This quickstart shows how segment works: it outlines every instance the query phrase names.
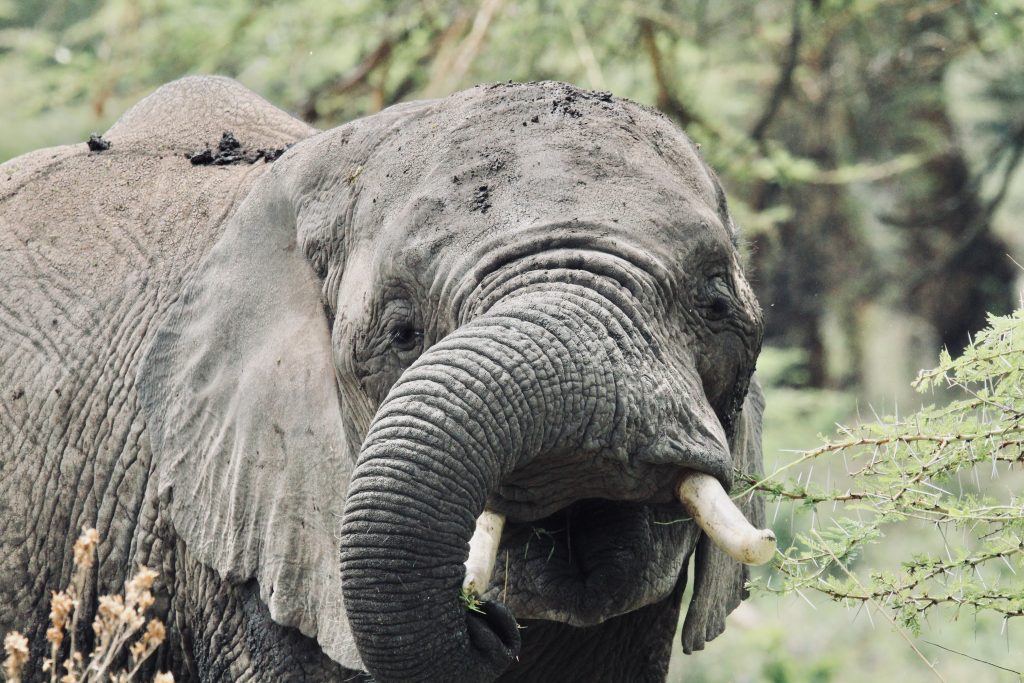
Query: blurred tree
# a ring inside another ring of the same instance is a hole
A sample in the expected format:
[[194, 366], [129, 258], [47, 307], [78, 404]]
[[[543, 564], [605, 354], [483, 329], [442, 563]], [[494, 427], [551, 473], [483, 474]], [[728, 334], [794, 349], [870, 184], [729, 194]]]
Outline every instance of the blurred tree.
[[[658, 107], [690, 132], [725, 178], [736, 214], [748, 234], [755, 287], [768, 313], [768, 342], [806, 350], [809, 386], [843, 386], [859, 382], [865, 305], [877, 303], [927, 319], [943, 342], [957, 349], [983, 324], [985, 310], [1008, 311], [1013, 274], [1005, 245], [992, 231], [993, 215], [1007, 196], [1024, 148], [1024, 58], [1024, 9], [1017, 0], [772, 0], [761, 2], [690, 0], [426, 0], [422, 2], [351, 0], [341, 3], [228, 0], [0, 0], [0, 105], [5, 113], [5, 134], [0, 137], [0, 160], [40, 146], [83, 140], [157, 85], [188, 73], [215, 72], [232, 76], [319, 127], [330, 127], [405, 99], [439, 96], [482, 81], [560, 79], [626, 96]], [[949, 72], [972, 63], [973, 101], [992, 103], [984, 128], [964, 128], [951, 113], [951, 103], [967, 95], [949, 89]], [[836, 364], [842, 350], [826, 332], [828, 317], [838, 324], [840, 342], [853, 362]]]
[[1013, 266], [1006, 256], [1009, 247], [991, 233], [990, 224], [997, 203], [985, 202], [979, 194], [989, 168], [974, 174], [968, 163], [962, 141], [949, 114], [944, 87], [947, 71], [957, 58], [976, 47], [978, 19], [965, 5], [936, 4], [893, 15], [892, 11], [875, 15], [875, 29], [886, 25], [894, 35], [889, 45], [878, 45], [876, 29], [860, 44], [866, 53], [860, 60], [864, 99], [850, 118], [852, 137], [865, 154], [880, 158], [916, 151], [927, 159], [919, 168], [886, 180], [881, 185], [897, 199], [883, 219], [903, 241], [899, 251], [901, 276], [883, 278], [890, 288], [899, 287], [896, 297], [907, 308], [934, 324], [944, 345], [954, 350], [963, 349], [970, 333], [984, 326], [986, 311], [1009, 312], [1014, 299], [1005, 284], [1013, 279]]

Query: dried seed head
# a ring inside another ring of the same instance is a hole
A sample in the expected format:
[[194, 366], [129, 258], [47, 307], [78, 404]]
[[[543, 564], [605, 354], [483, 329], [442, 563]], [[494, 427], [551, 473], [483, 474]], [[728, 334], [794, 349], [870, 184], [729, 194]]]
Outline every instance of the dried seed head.
[[58, 648], [62, 644], [64, 637], [64, 631], [63, 627], [51, 626], [46, 630], [46, 639]]
[[146, 567], [140, 567], [135, 575], [126, 585], [126, 593], [130, 596], [134, 594], [138, 594], [150, 589], [158, 575], [156, 571]]
[[99, 598], [99, 604], [98, 615], [105, 620], [115, 622], [119, 620], [123, 614], [125, 610], [124, 602], [122, 596], [116, 595], [106, 595]]
[[168, 672], [163, 672], [156, 674], [152, 683], [174, 683], [174, 678], [172, 674]]
[[92, 567], [95, 555], [95, 551], [99, 538], [98, 531], [94, 528], [83, 528], [83, 532], [76, 541], [74, 545], [74, 561], [76, 566], [87, 569]]
[[148, 622], [146, 630], [143, 634], [139, 641], [131, 645], [129, 649], [131, 653], [133, 664], [137, 664], [143, 660], [156, 650], [163, 641], [166, 634], [165, 628], [162, 622], [156, 619], [153, 619]]
[[101, 643], [112, 637], [122, 623], [128, 623], [135, 612], [126, 609], [122, 596], [108, 595], [99, 597], [99, 604], [96, 616], [93, 623], [93, 630], [99, 638]]
[[159, 619], [152, 619], [148, 622], [146, 631], [143, 636], [144, 641], [158, 645], [163, 642], [166, 636], [166, 630], [164, 625]]
[[21, 680], [21, 673], [29, 658], [28, 642], [27, 638], [18, 632], [12, 631], [5, 636], [4, 643], [4, 648], [6, 655], [4, 662], [4, 667], [5, 679], [9, 682], [13, 681], [16, 682]]
[[140, 613], [144, 612], [151, 607], [154, 602], [154, 597], [149, 591], [145, 591], [137, 596], [135, 603], [137, 608]]
[[75, 607], [75, 601], [66, 592], [60, 591], [56, 591], [52, 593], [50, 619], [53, 627], [60, 630], [64, 629]]

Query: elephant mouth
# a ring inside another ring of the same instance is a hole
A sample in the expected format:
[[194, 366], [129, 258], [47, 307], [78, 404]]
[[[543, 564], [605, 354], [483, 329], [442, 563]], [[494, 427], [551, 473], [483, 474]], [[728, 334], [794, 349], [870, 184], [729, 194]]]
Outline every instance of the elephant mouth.
[[494, 574], [484, 598], [499, 601], [509, 607], [517, 619], [555, 621], [579, 627], [592, 626], [658, 602], [671, 594], [700, 537], [700, 530], [674, 495], [675, 484], [686, 471], [702, 471], [723, 482], [727, 480], [728, 467], [721, 459], [690, 451], [673, 453], [672, 463], [654, 462], [650, 452], [619, 459], [607, 453], [581, 449], [544, 456], [508, 475], [491, 496], [487, 507], [507, 517], [494, 562]]
[[591, 626], [664, 599], [670, 594], [699, 537], [699, 530], [676, 501], [658, 504], [590, 498], [577, 501], [540, 519], [506, 523], [498, 550], [494, 577], [484, 598], [499, 600], [508, 606], [518, 619], [543, 619], [578, 626]]
[[681, 447], [669, 438], [664, 443], [643, 450], [635, 455], [618, 458], [603, 450], [572, 449], [568, 451], [546, 453], [508, 475], [490, 495], [488, 508], [506, 515], [510, 522], [529, 522], [536, 526], [560, 525], [563, 518], [581, 518], [574, 511], [581, 509], [591, 511], [594, 500], [601, 500], [601, 507], [618, 510], [617, 505], [625, 503], [660, 506], [674, 519], [687, 516], [679, 505], [675, 490], [676, 484], [684, 472], [703, 472], [719, 480], [726, 489], [730, 488], [732, 470], [729, 462], [713, 453], [706, 453], [694, 448]]

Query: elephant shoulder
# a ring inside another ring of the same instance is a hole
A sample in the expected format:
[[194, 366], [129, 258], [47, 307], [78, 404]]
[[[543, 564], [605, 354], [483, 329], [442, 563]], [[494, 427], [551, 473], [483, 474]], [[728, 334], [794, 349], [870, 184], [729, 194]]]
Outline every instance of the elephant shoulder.
[[163, 153], [168, 152], [190, 153], [211, 146], [215, 147], [224, 132], [231, 132], [245, 149], [266, 149], [279, 148], [315, 134], [315, 129], [272, 104], [233, 79], [219, 76], [189, 76], [162, 86], [124, 113], [103, 137], [117, 147], [137, 149]]

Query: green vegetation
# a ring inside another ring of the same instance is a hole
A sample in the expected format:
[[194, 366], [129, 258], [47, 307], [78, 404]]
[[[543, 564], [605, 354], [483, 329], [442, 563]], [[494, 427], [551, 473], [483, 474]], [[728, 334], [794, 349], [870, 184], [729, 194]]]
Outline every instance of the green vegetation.
[[[838, 438], [792, 456], [766, 478], [744, 484], [765, 494], [776, 512], [784, 505], [790, 515], [775, 520], [782, 553], [770, 571], [760, 573], [752, 582], [757, 605], [771, 604], [768, 595], [802, 598], [813, 612], [802, 610], [801, 621], [775, 621], [763, 615], [759, 629], [744, 632], [743, 622], [754, 618], [740, 610], [740, 630], [723, 638], [744, 642], [736, 648], [757, 648], [762, 657], [743, 656], [726, 667], [696, 658], [697, 675], [685, 661], [687, 679], [714, 681], [756, 671], [756, 681], [838, 681], [873, 680], [874, 661], [867, 667], [849, 652], [823, 646], [824, 639], [865, 639], [864, 623], [834, 632], [836, 622], [859, 616], [886, 635], [885, 656], [902, 662], [913, 680], [960, 680], [979, 675], [989, 680], [1024, 678], [1024, 663], [1011, 647], [1010, 620], [1024, 615], [1024, 500], [1020, 496], [1024, 458], [1024, 309], [1007, 316], [993, 318], [958, 357], [942, 351], [937, 368], [921, 372], [914, 385], [922, 394], [939, 390], [952, 399], [905, 414], [840, 428]], [[785, 399], [792, 390], [778, 384], [793, 374], [793, 353], [769, 351], [765, 370], [769, 399]], [[799, 424], [800, 403], [791, 422], [767, 423], [771, 433]], [[839, 604], [847, 611], [826, 608], [810, 598], [816, 594]], [[824, 407], [821, 392], [803, 392], [801, 398]], [[793, 634], [800, 634], [808, 640], [794, 647]], [[880, 648], [873, 641], [870, 660], [876, 660]]]
[[[798, 481], [779, 479], [779, 471], [768, 481], [750, 482], [770, 498], [799, 500], [806, 508], [840, 502], [848, 512], [831, 520], [830, 525], [801, 534], [778, 568], [784, 578], [780, 591], [815, 590], [845, 604], [876, 603], [895, 613], [901, 624], [916, 634], [927, 611], [948, 605], [957, 616], [965, 612], [991, 611], [1007, 619], [1024, 615], [1024, 577], [1015, 580], [1016, 568], [1024, 570], [1024, 503], [1009, 483], [1015, 479], [1012, 465], [1024, 465], [1024, 313], [1023, 309], [1010, 316], [990, 318], [990, 323], [956, 360], [944, 351], [937, 369], [922, 372], [914, 385], [923, 392], [940, 386], [962, 395], [948, 404], [843, 430], [843, 438], [804, 453], [786, 467], [828, 458], [831, 471], [836, 469], [836, 458], [842, 455], [847, 479], [841, 486], [811, 480], [810, 474]], [[938, 536], [931, 545], [940, 551], [915, 553], [902, 560], [902, 572], [873, 571], [860, 578], [849, 568], [866, 546], [885, 537], [888, 526], [909, 521], [919, 522]], [[997, 486], [982, 486], [982, 474], [990, 481], [1000, 480]]]
[[460, 591], [459, 598], [466, 610], [484, 614], [482, 607], [482, 602], [479, 597], [479, 593], [473, 588], [469, 588], [463, 587]]

